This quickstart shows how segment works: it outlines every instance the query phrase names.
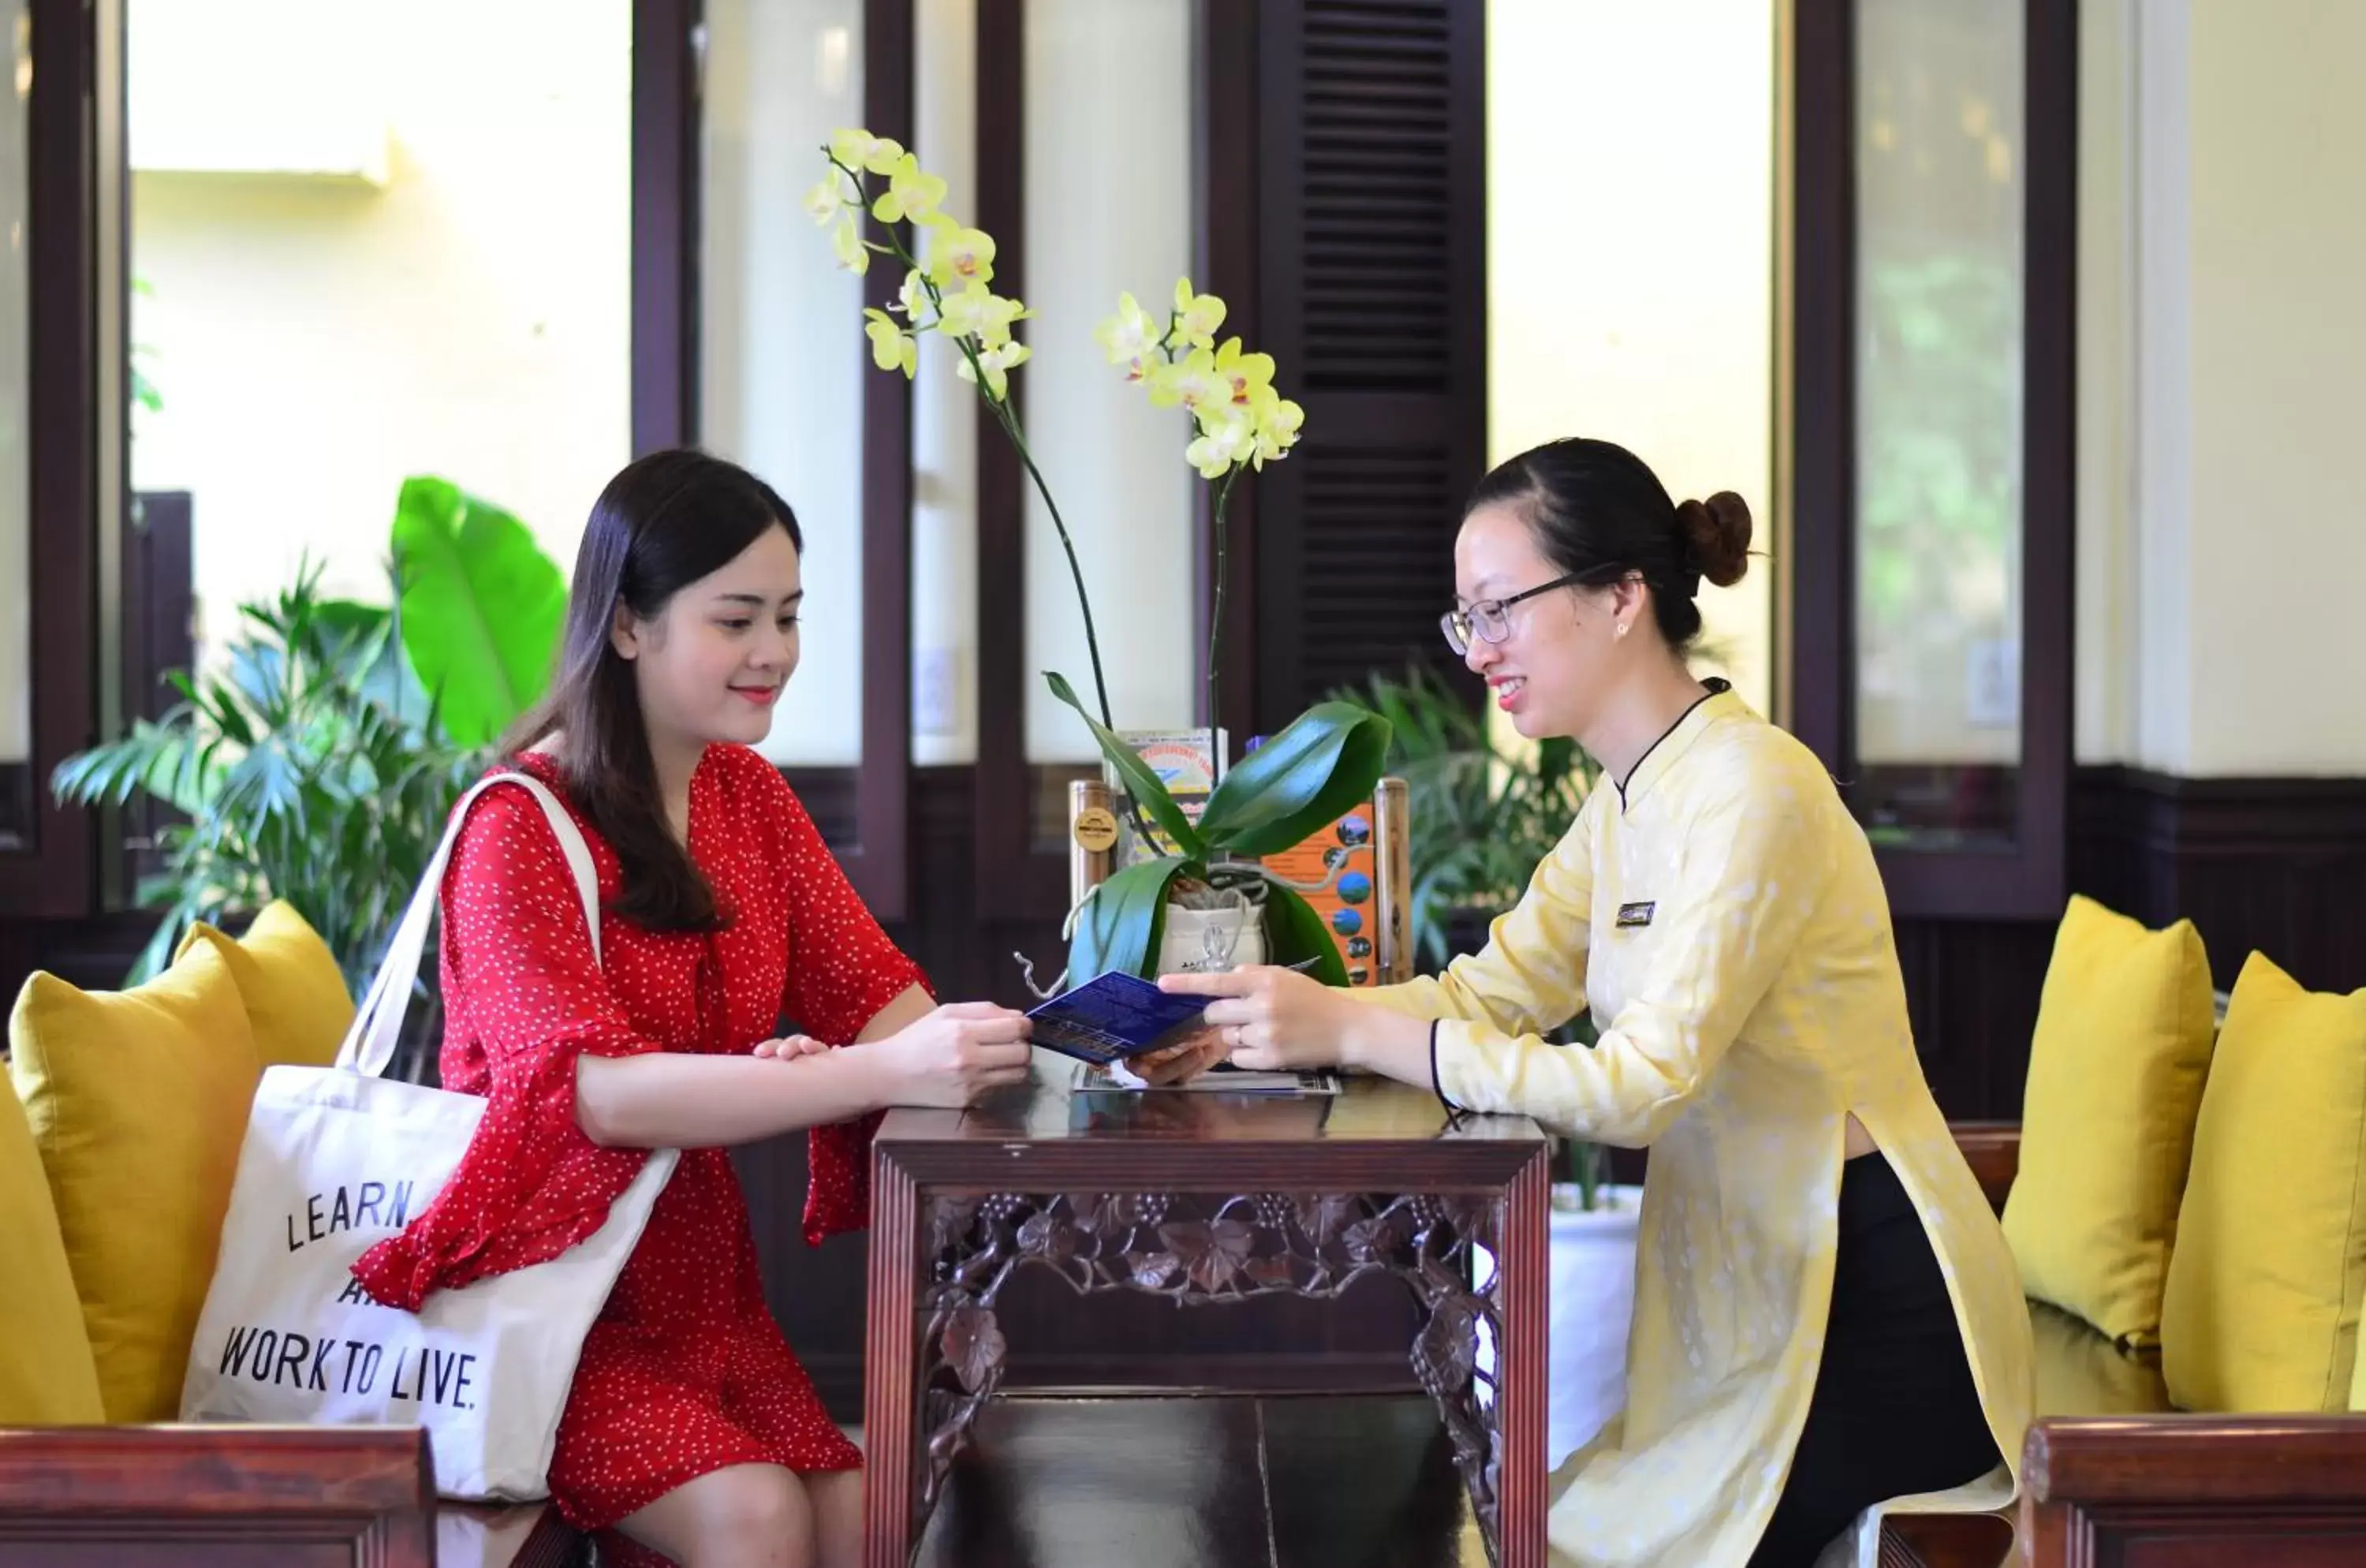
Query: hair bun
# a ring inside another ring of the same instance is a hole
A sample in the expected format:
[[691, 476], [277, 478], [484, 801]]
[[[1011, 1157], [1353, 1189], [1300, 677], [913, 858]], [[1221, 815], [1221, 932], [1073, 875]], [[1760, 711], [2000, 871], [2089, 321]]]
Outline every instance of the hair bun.
[[1752, 525], [1749, 507], [1739, 494], [1722, 491], [1708, 497], [1706, 502], [1689, 499], [1676, 507], [1676, 520], [1688, 544], [1688, 552], [1704, 578], [1723, 588], [1738, 582], [1745, 573]]

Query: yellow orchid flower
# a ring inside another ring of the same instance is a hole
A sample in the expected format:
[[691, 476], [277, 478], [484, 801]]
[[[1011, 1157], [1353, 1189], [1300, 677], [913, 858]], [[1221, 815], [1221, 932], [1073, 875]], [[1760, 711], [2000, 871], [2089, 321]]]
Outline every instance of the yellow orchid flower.
[[832, 236], [833, 248], [842, 267], [859, 276], [866, 274], [871, 255], [861, 239], [857, 220], [851, 213], [843, 214]]
[[870, 341], [875, 365], [882, 370], [902, 369], [908, 379], [915, 375], [917, 365], [917, 343], [884, 311], [875, 309], [865, 309], [866, 334]]
[[1213, 369], [1229, 383], [1232, 403], [1246, 409], [1256, 400], [1258, 394], [1268, 392], [1276, 367], [1274, 360], [1265, 354], [1243, 354], [1241, 339], [1234, 337], [1227, 340], [1214, 356]]
[[1094, 335], [1107, 352], [1110, 364], [1128, 366], [1128, 381], [1141, 382], [1148, 378], [1163, 347], [1164, 331], [1130, 292], [1121, 294], [1117, 314], [1105, 320], [1096, 330]]
[[994, 295], [984, 282], [974, 282], [961, 291], [946, 295], [941, 302], [937, 328], [954, 338], [975, 337], [983, 347], [997, 347], [1009, 342], [1011, 325], [1030, 315], [1019, 300]]
[[1188, 446], [1185, 457], [1207, 480], [1217, 480], [1239, 463], [1254, 456], [1257, 446], [1257, 428], [1255, 421], [1245, 411], [1227, 405], [1222, 407], [1201, 423], [1200, 435]]
[[[1031, 350], [1023, 344], [1007, 340], [997, 345], [981, 349], [977, 355], [977, 366], [985, 374], [987, 389], [994, 400], [1000, 402], [1008, 394], [1008, 370], [1024, 363], [1031, 355]], [[975, 385], [977, 378], [968, 358], [964, 356], [956, 365], [956, 374], [964, 381]]]
[[1213, 354], [1204, 347], [1195, 349], [1180, 362], [1154, 366], [1148, 377], [1151, 401], [1155, 407], [1184, 406], [1202, 417], [1231, 403], [1232, 386], [1230, 380], [1217, 371]]
[[1176, 331], [1184, 341], [1199, 348], [1212, 349], [1215, 340], [1214, 334], [1225, 318], [1226, 307], [1223, 299], [1211, 295], [1194, 295], [1189, 278], [1179, 278], [1175, 292]]
[[843, 174], [834, 169], [809, 190], [803, 201], [804, 209], [818, 225], [828, 225], [849, 205]]
[[899, 312], [918, 325], [922, 309], [929, 299], [924, 275], [917, 268], [907, 271], [896, 301], [889, 309]]
[[897, 223], [908, 217], [918, 220], [934, 212], [948, 192], [945, 180], [919, 170], [916, 158], [906, 152], [889, 170], [890, 188], [873, 202], [872, 212], [883, 223]]
[[996, 244], [989, 233], [964, 227], [950, 218], [929, 222], [928, 268], [930, 279], [944, 288], [965, 283], [982, 284], [992, 281]]
[[1301, 406], [1290, 400], [1272, 397], [1255, 415], [1256, 433], [1254, 465], [1260, 472], [1266, 461], [1281, 458], [1295, 445], [1304, 420], [1304, 412]]
[[830, 155], [837, 162], [851, 169], [863, 169], [873, 175], [888, 175], [906, 154], [902, 145], [892, 139], [873, 137], [866, 129], [842, 129], [832, 133], [829, 143]]

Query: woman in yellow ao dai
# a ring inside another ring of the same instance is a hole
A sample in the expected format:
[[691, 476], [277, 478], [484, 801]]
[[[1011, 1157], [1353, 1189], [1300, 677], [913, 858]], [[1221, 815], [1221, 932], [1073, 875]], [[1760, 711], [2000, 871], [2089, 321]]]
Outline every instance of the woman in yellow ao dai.
[[[1993, 1507], [2010, 1498], [2032, 1398], [2027, 1315], [2003, 1235], [1928, 1091], [1912, 1043], [1884, 891], [1868, 843], [1814, 756], [1723, 687], [1693, 680], [1682, 654], [1698, 632], [1697, 581], [1733, 581], [1746, 564], [1748, 510], [1731, 494], [1676, 508], [1641, 461], [1609, 443], [1565, 440], [1510, 460], [1480, 486], [1456, 546], [1459, 605], [1446, 631], [1526, 736], [1574, 735], [1605, 767], [1605, 780], [1482, 952], [1438, 978], [1353, 994], [1275, 968], [1168, 978], [1169, 988], [1206, 992], [1221, 1044], [1245, 1067], [1341, 1063], [1432, 1086], [1452, 1106], [1526, 1114], [1574, 1137], [1651, 1149], [1639, 1227], [1626, 1411], [1558, 1472], [1548, 1535], [1556, 1563], [1713, 1568], [1811, 1563], [1870, 1506], [1955, 1487]], [[1595, 1046], [1556, 1046], [1541, 1037], [1585, 1006], [1600, 1028]]]

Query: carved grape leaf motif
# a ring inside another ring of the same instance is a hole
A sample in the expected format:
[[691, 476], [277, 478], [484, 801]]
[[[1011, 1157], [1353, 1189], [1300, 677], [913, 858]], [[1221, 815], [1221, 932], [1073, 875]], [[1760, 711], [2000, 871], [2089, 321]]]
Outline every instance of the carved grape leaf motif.
[[954, 1371], [964, 1391], [973, 1393], [990, 1385], [998, 1374], [1008, 1347], [993, 1311], [974, 1307], [953, 1311], [939, 1342], [946, 1362]]
[[1424, 1389], [1434, 1397], [1443, 1399], [1459, 1393], [1469, 1385], [1477, 1358], [1476, 1314], [1467, 1299], [1456, 1297], [1438, 1301], [1416, 1342], [1412, 1356], [1413, 1368]]
[[1387, 1263], [1409, 1240], [1409, 1223], [1401, 1213], [1391, 1211], [1356, 1223], [1346, 1227], [1344, 1237], [1349, 1258], [1358, 1264]]
[[968, 1235], [977, 1212], [979, 1201], [973, 1198], [938, 1198], [931, 1203], [930, 1220], [930, 1245], [932, 1253], [941, 1253], [960, 1244]]
[[1493, 1246], [1495, 1208], [1487, 1199], [1465, 1195], [1455, 1195], [1445, 1200], [1445, 1217], [1460, 1238], [1492, 1249]]
[[1019, 1227], [1018, 1241], [1022, 1255], [1055, 1262], [1065, 1261], [1075, 1254], [1078, 1246], [1078, 1232], [1068, 1221], [1053, 1211], [1045, 1209], [1035, 1212]]
[[1293, 1269], [1294, 1261], [1290, 1255], [1282, 1253], [1252, 1259], [1247, 1263], [1245, 1270], [1249, 1279], [1257, 1285], [1268, 1288], [1286, 1289], [1294, 1283]]
[[1162, 1290], [1182, 1267], [1181, 1261], [1173, 1254], [1135, 1252], [1127, 1255], [1126, 1261], [1133, 1283], [1144, 1290]]
[[1359, 1201], [1350, 1194], [1301, 1194], [1295, 1201], [1300, 1226], [1319, 1249], [1335, 1242], [1359, 1206]]
[[1159, 1226], [1159, 1237], [1182, 1265], [1191, 1283], [1202, 1292], [1216, 1292], [1225, 1289], [1244, 1271], [1255, 1246], [1256, 1230], [1248, 1222], [1234, 1219], [1219, 1219], [1212, 1222], [1181, 1222]]

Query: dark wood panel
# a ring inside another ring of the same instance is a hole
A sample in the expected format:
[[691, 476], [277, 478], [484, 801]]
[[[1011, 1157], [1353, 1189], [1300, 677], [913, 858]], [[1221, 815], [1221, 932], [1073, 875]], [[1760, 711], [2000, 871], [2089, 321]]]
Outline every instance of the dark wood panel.
[[[1418, 658], [1446, 658], [1435, 621], [1451, 595], [1450, 547], [1462, 501], [1484, 471], [1486, 430], [1483, 6], [1438, 0], [1393, 0], [1384, 6], [1334, 0], [1268, 0], [1257, 7], [1217, 13], [1256, 30], [1256, 168], [1234, 156], [1238, 209], [1256, 214], [1255, 298], [1260, 346], [1279, 360], [1283, 384], [1307, 409], [1304, 442], [1288, 461], [1268, 468], [1257, 482], [1254, 723], [1269, 732], [1335, 687]], [[1236, 236], [1229, 226], [1218, 235], [1237, 269]]]
[[634, 456], [693, 442], [699, 428], [699, 303], [700, 206], [698, 0], [632, 0], [632, 30], [630, 219], [631, 445]]
[[2366, 779], [2182, 779], [2135, 769], [2109, 768], [2082, 773], [2076, 790], [2073, 873], [2077, 887], [2133, 917], [2156, 925], [2190, 916], [2203, 935], [2217, 986], [2230, 988], [2248, 953], [2259, 949], [2310, 988], [2347, 991], [2366, 986]]
[[131, 1427], [0, 1430], [0, 1562], [146, 1564], [302, 1562], [371, 1564], [377, 1568], [429, 1568], [434, 1561], [434, 1486], [426, 1434], [418, 1428], [352, 1427], [282, 1427], [220, 1426], [201, 1427]]
[[27, 12], [35, 63], [25, 107], [28, 145], [26, 247], [29, 303], [24, 371], [30, 394], [27, 439], [29, 475], [28, 558], [0, 569], [27, 573], [29, 585], [33, 809], [29, 825], [0, 820], [0, 908], [12, 913], [77, 917], [96, 908], [97, 866], [94, 821], [86, 813], [59, 809], [40, 785], [51, 765], [91, 742], [98, 723], [99, 470], [102, 419], [120, 426], [123, 410], [102, 412], [99, 319], [101, 265], [96, 130], [91, 113], [102, 18], [120, 28], [120, 11], [75, 0], [31, 0]]

